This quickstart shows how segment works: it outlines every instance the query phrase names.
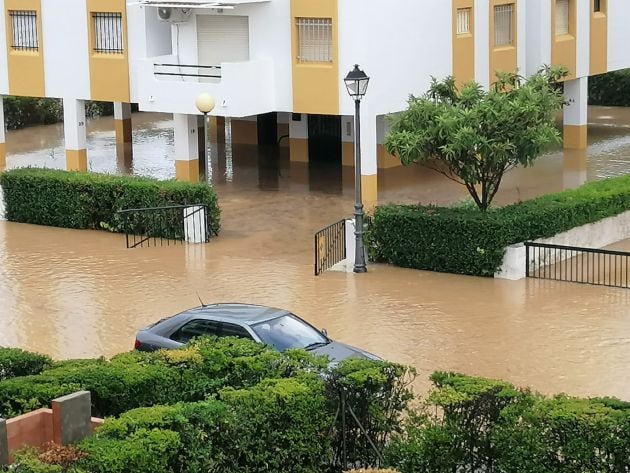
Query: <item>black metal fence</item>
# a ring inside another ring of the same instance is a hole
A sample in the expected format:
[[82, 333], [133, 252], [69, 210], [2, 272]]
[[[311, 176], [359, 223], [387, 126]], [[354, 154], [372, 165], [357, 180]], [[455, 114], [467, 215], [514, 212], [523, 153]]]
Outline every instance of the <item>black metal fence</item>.
[[158, 246], [168, 246], [172, 244], [189, 243], [207, 243], [211, 234], [208, 217], [208, 208], [204, 205], [176, 205], [164, 207], [127, 209], [116, 212], [120, 223], [119, 227], [124, 234], [127, 248]]
[[347, 222], [343, 219], [319, 231], [315, 235], [315, 275], [318, 275], [346, 258], [345, 230]]
[[546, 279], [623, 288], [630, 288], [630, 253], [619, 251], [526, 242], [526, 275], [530, 278]]

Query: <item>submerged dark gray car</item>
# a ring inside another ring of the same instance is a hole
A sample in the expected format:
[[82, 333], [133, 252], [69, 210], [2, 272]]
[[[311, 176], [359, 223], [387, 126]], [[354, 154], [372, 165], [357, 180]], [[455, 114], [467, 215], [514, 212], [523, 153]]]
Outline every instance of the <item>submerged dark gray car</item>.
[[318, 330], [302, 319], [286, 310], [257, 305], [230, 303], [206, 305], [188, 310], [160, 321], [139, 331], [136, 337], [135, 348], [144, 351], [179, 348], [195, 337], [207, 336], [244, 338], [268, 345], [281, 352], [290, 349], [304, 349], [317, 355], [327, 356], [332, 364], [350, 358], [362, 358], [376, 360], [381, 358], [365, 351], [330, 339], [325, 332]]

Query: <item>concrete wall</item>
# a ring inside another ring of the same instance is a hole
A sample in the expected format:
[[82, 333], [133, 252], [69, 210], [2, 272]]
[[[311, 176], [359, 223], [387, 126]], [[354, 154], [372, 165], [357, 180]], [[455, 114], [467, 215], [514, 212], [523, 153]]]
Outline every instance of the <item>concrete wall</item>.
[[90, 90], [88, 29], [87, 9], [85, 0], [42, 0], [42, 28], [44, 53], [45, 87], [47, 96], [62, 98], [89, 99], [91, 94]]
[[608, 0], [608, 69], [611, 71], [630, 67], [630, 1], [626, 0]]
[[[540, 243], [589, 248], [601, 248], [626, 239], [630, 238], [630, 211], [617, 216], [604, 219], [597, 222], [572, 229], [549, 238], [535, 240], [536, 243]], [[494, 278], [516, 280], [526, 278], [526, 250], [523, 242], [507, 247], [501, 268], [494, 274]], [[564, 260], [559, 258], [553, 261], [548, 261], [548, 265]]]

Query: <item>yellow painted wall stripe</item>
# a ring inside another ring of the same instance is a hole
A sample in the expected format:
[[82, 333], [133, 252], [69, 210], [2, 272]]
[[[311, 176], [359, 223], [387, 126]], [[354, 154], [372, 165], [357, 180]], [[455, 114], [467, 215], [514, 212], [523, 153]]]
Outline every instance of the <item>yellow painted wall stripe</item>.
[[590, 53], [590, 75], [601, 74], [607, 72], [608, 68], [608, 0], [601, 0], [601, 12], [594, 12], [594, 0], [590, 0]]
[[557, 2], [554, 0], [551, 3], [551, 61], [553, 65], [566, 67], [570, 73], [564, 80], [573, 80], [576, 76], [577, 53], [576, 42], [576, 33], [577, 29], [576, 20], [576, 0], [569, 0], [569, 34], [557, 36], [556, 31]]
[[[474, 15], [474, 0], [453, 0], [452, 25], [453, 47], [453, 75], [459, 84], [465, 83], [475, 79]], [[469, 9], [470, 13], [469, 22], [469, 33], [458, 34], [458, 9]]]
[[[292, 62], [293, 88], [293, 112], [300, 113], [339, 115], [339, 86], [338, 43], [338, 0], [291, 0]], [[297, 22], [298, 18], [330, 18], [332, 22], [332, 63], [303, 63], [298, 61], [299, 43]]]
[[[125, 0], [87, 0], [88, 44], [88, 50], [90, 70], [90, 87], [92, 100], [130, 103], [129, 66], [128, 55], [127, 20]], [[111, 54], [95, 52], [95, 29], [93, 13], [121, 13], [122, 17], [123, 37], [123, 54]]]
[[[42, 17], [41, 0], [5, 0], [5, 9], [8, 69], [9, 83], [9, 95], [41, 97], [45, 96], [44, 46], [44, 39], [42, 29]], [[13, 10], [35, 11], [37, 16], [38, 51], [13, 50], [12, 21], [10, 14]]]
[[[490, 58], [490, 84], [496, 83], [496, 71], [511, 72], [517, 71], [518, 21], [518, 4], [517, 0], [510, 1], [502, 0], [490, 0], [489, 22], [490, 28], [490, 38], [489, 42]], [[513, 4], [512, 31], [512, 45], [504, 46], [495, 47], [495, 25], [494, 18], [496, 6]]]

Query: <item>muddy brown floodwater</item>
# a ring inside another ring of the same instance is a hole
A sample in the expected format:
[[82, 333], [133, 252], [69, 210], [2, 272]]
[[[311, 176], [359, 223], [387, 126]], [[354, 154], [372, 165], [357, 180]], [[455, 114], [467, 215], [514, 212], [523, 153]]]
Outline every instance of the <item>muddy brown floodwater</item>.
[[[454, 370], [476, 375], [502, 378], [546, 392], [566, 392], [577, 395], [611, 395], [629, 399], [628, 364], [630, 357], [630, 291], [540, 280], [505, 281], [401, 269], [385, 265], [370, 265], [367, 275], [330, 272], [313, 277], [313, 232], [352, 212], [352, 171], [290, 163], [286, 151], [272, 153], [245, 146], [213, 150], [213, 178], [223, 211], [221, 235], [208, 244], [126, 250], [122, 235], [41, 227], [0, 221], [0, 344], [44, 352], [58, 358], [109, 356], [132, 348], [135, 330], [159, 318], [199, 304], [197, 293], [206, 302], [235, 301], [256, 303], [287, 308], [326, 329], [332, 337], [419, 369], [418, 390], [427, 388], [427, 377], [433, 370]], [[587, 153], [563, 155], [561, 151], [549, 152], [535, 168], [517, 171], [509, 175], [498, 198], [502, 204], [577, 185], [584, 181], [630, 172], [630, 110], [592, 108], [591, 144]], [[378, 177], [381, 201], [449, 203], [464, 198], [466, 194], [441, 177], [420, 169], [393, 169]], [[166, 116], [136, 115], [133, 173], [173, 177], [172, 134]], [[9, 168], [29, 164], [63, 167], [60, 126], [33, 128], [8, 134]], [[91, 170], [117, 172], [111, 119], [93, 120], [89, 138]], [[630, 242], [621, 242], [615, 247], [630, 249]]]

